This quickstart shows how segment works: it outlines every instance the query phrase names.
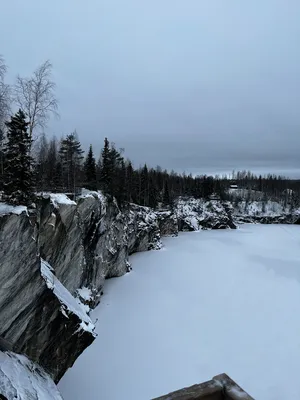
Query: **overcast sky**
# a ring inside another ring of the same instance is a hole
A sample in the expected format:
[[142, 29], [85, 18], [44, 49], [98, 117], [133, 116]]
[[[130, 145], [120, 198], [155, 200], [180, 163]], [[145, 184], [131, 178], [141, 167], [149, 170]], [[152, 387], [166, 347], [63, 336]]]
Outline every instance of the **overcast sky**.
[[17, 73], [27, 76], [38, 65], [49, 58], [53, 64], [61, 118], [50, 122], [47, 133], [59, 136], [72, 132], [76, 128], [85, 148], [92, 142], [98, 155], [105, 135], [119, 147], [125, 147], [126, 153], [137, 166], [146, 162], [152, 166], [160, 165], [165, 168], [196, 173], [222, 173], [236, 169], [249, 169], [259, 172], [277, 172], [300, 177], [300, 0], [294, 0], [78, 0], [3, 0], [1, 4], [0, 49], [9, 67], [9, 81], [13, 80]]

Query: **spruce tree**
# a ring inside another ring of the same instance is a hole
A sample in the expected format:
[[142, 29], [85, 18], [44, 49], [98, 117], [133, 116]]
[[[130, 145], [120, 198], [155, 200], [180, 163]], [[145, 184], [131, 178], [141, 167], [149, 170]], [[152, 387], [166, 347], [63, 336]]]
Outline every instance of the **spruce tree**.
[[109, 142], [107, 138], [105, 138], [104, 143], [104, 147], [101, 152], [101, 159], [100, 180], [100, 187], [105, 193], [109, 193], [109, 190], [111, 186], [112, 176], [112, 167], [110, 153], [110, 149]]
[[131, 162], [130, 160], [127, 164], [126, 169], [126, 188], [127, 200], [128, 202], [132, 202], [134, 193], [133, 194], [134, 188], [134, 172], [133, 167]]
[[140, 199], [141, 204], [145, 206], [149, 206], [149, 177], [148, 168], [146, 164], [145, 164], [141, 172]]
[[85, 183], [86, 187], [91, 190], [95, 190], [97, 189], [96, 178], [96, 162], [93, 154], [92, 145], [90, 145], [89, 151], [86, 158], [84, 165]]
[[114, 179], [115, 185], [116, 183], [114, 196], [115, 196], [119, 206], [123, 206], [126, 200], [126, 194], [127, 196], [126, 189], [126, 169], [124, 159], [122, 158], [119, 165], [116, 170], [116, 174]]
[[170, 205], [170, 198], [168, 182], [166, 179], [164, 186], [163, 199], [163, 204], [166, 205]]
[[76, 192], [77, 175], [80, 171], [81, 162], [83, 158], [82, 154], [85, 152], [81, 149], [81, 145], [78, 139], [75, 131], [74, 133], [70, 134], [64, 139], [63, 139], [61, 143], [61, 147], [59, 153], [61, 157], [63, 173], [64, 180], [64, 184], [66, 185], [68, 190]]
[[28, 126], [24, 112], [20, 110], [13, 116], [12, 116], [10, 121], [6, 122], [7, 130], [7, 142], [5, 146], [4, 151], [6, 162], [4, 173], [4, 191], [7, 201], [12, 204], [21, 204], [28, 205], [33, 198], [34, 189], [33, 166], [33, 160], [30, 154], [32, 140], [27, 130]]

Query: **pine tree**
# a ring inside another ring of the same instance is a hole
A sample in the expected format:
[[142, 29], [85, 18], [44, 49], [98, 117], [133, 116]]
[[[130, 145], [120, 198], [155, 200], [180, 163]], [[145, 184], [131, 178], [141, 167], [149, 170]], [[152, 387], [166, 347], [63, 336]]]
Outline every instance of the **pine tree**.
[[159, 194], [158, 192], [154, 178], [155, 177], [150, 177], [149, 180], [149, 207], [154, 208], [158, 207], [157, 206]]
[[111, 186], [112, 176], [112, 169], [110, 153], [110, 147], [109, 142], [107, 138], [105, 138], [104, 143], [104, 147], [101, 152], [101, 159], [100, 180], [100, 187], [105, 193], [109, 193], [109, 190]]
[[96, 162], [93, 154], [92, 145], [90, 145], [89, 151], [86, 158], [84, 165], [85, 183], [86, 187], [91, 190], [96, 190], [97, 188], [96, 175]]
[[129, 161], [126, 167], [126, 188], [127, 200], [128, 202], [132, 202], [133, 200], [134, 182], [134, 171], [132, 165], [133, 164]]
[[85, 152], [81, 149], [81, 145], [79, 141], [76, 137], [77, 135], [75, 131], [74, 133], [70, 134], [64, 139], [63, 139], [61, 143], [61, 147], [59, 153], [61, 157], [64, 180], [64, 182], [67, 187], [67, 189], [75, 193], [76, 191], [77, 175], [80, 171], [81, 162], [83, 158], [82, 154]]
[[114, 196], [115, 196], [119, 206], [122, 206], [126, 200], [126, 169], [124, 159], [122, 158], [119, 165], [116, 170], [115, 182], [116, 184]]
[[4, 183], [4, 192], [8, 202], [12, 204], [21, 204], [28, 205], [33, 198], [34, 189], [33, 168], [33, 160], [30, 154], [30, 152], [32, 141], [27, 130], [28, 123], [24, 114], [20, 109], [6, 124], [8, 130], [7, 135], [7, 142], [4, 150], [6, 161]]
[[48, 148], [48, 150], [46, 160], [46, 174], [47, 178], [46, 178], [49, 185], [52, 190], [57, 190], [61, 185], [62, 187], [62, 170], [61, 163], [58, 156], [58, 145], [57, 140], [54, 136], [50, 142]]
[[140, 200], [142, 205], [147, 206], [149, 205], [149, 177], [148, 168], [146, 164], [145, 164], [141, 172], [141, 183]]
[[47, 157], [49, 148], [48, 147], [49, 145], [47, 139], [45, 135], [42, 135], [39, 141], [39, 146], [37, 154], [37, 161], [35, 166], [36, 178], [36, 185], [39, 191], [40, 190], [45, 190], [48, 186], [49, 184], [47, 171], [48, 167], [47, 162]]
[[166, 205], [170, 205], [170, 196], [169, 192], [168, 181], [166, 180], [164, 185], [163, 200], [163, 204]]

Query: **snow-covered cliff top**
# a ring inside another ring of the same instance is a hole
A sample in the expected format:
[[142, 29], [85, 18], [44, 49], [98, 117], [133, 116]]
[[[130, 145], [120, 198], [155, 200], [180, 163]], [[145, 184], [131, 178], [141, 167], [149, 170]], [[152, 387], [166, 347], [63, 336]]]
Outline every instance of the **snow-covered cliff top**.
[[27, 207], [25, 206], [14, 206], [1, 202], [0, 203], [0, 216], [11, 214], [14, 214], [19, 215], [24, 212], [27, 213]]

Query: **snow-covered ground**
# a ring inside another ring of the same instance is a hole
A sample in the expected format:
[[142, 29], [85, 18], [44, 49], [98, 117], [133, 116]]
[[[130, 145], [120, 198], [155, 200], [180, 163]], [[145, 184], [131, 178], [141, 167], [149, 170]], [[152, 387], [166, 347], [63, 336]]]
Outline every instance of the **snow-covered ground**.
[[97, 327], [98, 336], [95, 341], [80, 357], [60, 382], [59, 387], [65, 400], [99, 399], [112, 400], [126, 399], [135, 400], [147, 400], [174, 390], [210, 379], [217, 374], [225, 372], [257, 400], [294, 400], [300, 398], [300, 226], [274, 225], [245, 225], [238, 230], [218, 231], [204, 231], [180, 234], [178, 238], [164, 238], [164, 250], [137, 254], [131, 257], [133, 271], [125, 276], [107, 281], [102, 301], [91, 317], [98, 320]]

